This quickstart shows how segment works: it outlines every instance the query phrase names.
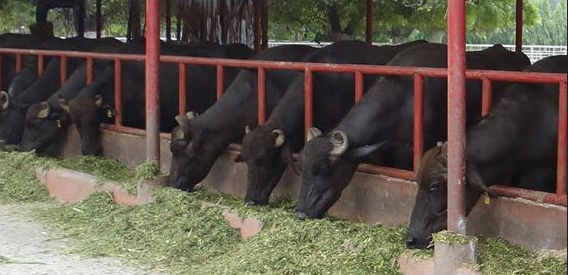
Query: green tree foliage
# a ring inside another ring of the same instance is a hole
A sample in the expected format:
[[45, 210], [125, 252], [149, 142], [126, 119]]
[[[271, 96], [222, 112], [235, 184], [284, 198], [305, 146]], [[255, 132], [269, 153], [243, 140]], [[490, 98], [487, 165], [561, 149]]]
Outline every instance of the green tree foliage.
[[22, 33], [29, 32], [28, 27], [31, 23], [35, 22], [35, 12], [34, 7], [29, 1], [23, 0], [2, 0], [0, 3], [0, 33], [12, 32], [13, 33]]
[[[321, 1], [305, 0], [269, 0], [270, 6], [270, 38], [275, 39], [304, 40], [332, 40], [346, 36], [359, 39], [364, 38], [365, 10], [365, 0], [325, 0]], [[397, 42], [410, 39], [425, 39], [443, 42], [446, 30], [446, 0], [374, 0], [374, 41]], [[473, 39], [484, 40], [494, 33], [514, 28], [515, 18], [515, 0], [469, 0], [467, 24], [469, 37]], [[540, 18], [533, 0], [525, 3], [524, 14], [525, 25], [530, 26], [538, 22]], [[330, 9], [336, 10], [339, 20], [331, 16]], [[333, 27], [340, 21], [342, 28]]]

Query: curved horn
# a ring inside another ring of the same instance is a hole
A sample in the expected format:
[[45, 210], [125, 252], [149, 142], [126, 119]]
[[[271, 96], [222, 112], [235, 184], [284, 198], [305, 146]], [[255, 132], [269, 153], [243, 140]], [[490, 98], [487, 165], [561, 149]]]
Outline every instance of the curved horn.
[[251, 127], [248, 125], [246, 125], [245, 128], [245, 134], [247, 134], [251, 131]]
[[100, 95], [96, 95], [95, 98], [95, 105], [99, 108], [103, 105], [104, 101], [102, 96], [99, 94]]
[[70, 109], [69, 102], [63, 98], [59, 98], [59, 104], [61, 108], [62, 109], [66, 112], [69, 112]]
[[321, 130], [317, 129], [319, 128], [311, 127], [308, 132], [307, 136], [307, 140], [308, 142], [313, 139], [316, 138], [322, 134]]
[[283, 145], [285, 141], [285, 137], [283, 131], [279, 129], [275, 129], [277, 130], [272, 131], [272, 133], [277, 135], [277, 136], [274, 143], [274, 148], [278, 148], [282, 146]]
[[330, 151], [330, 155], [336, 157], [340, 156], [344, 154], [348, 147], [348, 139], [346, 135], [343, 131], [335, 130], [331, 135], [330, 140], [333, 146], [332, 150]]
[[36, 114], [36, 118], [38, 118], [43, 119], [48, 117], [50, 113], [50, 107], [48, 103], [46, 102], [42, 102], [41, 104], [40, 102], [41, 110], [40, 108]]
[[191, 120], [197, 117], [199, 115], [195, 113], [196, 112], [190, 111], [186, 113], [186, 116], [188, 120]]
[[0, 102], [2, 110], [7, 110], [9, 108], [10, 102], [10, 98], [9, 94], [4, 91], [1, 91], [0, 94]]

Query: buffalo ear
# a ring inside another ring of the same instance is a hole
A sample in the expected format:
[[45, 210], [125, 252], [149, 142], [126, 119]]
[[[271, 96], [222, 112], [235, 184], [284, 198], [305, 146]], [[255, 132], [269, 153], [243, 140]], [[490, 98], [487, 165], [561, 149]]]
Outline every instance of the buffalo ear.
[[346, 152], [346, 157], [351, 159], [358, 160], [367, 157], [384, 146], [386, 143], [386, 141], [383, 141], [376, 144], [361, 146], [362, 147], [353, 148]]
[[244, 162], [246, 161], [244, 157], [243, 158], [242, 154], [239, 154], [234, 160], [235, 163], [239, 163]]
[[60, 108], [66, 112], [69, 112], [70, 108], [69, 103], [66, 99], [60, 97], [59, 100], [59, 102]]
[[187, 124], [189, 122], [189, 118], [188, 120], [187, 116], [181, 115], [179, 115], [175, 117], [176, 122], [180, 125], [182, 126]]

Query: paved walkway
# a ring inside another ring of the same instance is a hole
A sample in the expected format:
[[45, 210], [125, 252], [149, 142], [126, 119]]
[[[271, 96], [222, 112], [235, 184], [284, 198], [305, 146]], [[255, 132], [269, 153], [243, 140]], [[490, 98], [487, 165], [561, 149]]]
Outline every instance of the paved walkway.
[[127, 264], [120, 260], [109, 258], [89, 258], [65, 253], [68, 247], [68, 240], [53, 232], [48, 232], [45, 227], [29, 218], [29, 214], [34, 205], [26, 204], [18, 204], [16, 205], [0, 205], [0, 275], [99, 275], [103, 274], [116, 275], [160, 275]]

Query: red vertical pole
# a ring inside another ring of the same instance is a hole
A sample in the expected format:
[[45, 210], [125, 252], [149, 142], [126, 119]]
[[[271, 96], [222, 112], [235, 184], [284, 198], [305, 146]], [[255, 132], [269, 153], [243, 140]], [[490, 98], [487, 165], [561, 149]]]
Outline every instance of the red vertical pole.
[[96, 38], [99, 39], [101, 38], [102, 26], [101, 13], [102, 5], [101, 0], [96, 0]]
[[568, 105], [567, 82], [562, 82], [564, 83], [560, 83], [559, 92], [559, 103], [558, 126], [558, 147], [557, 170], [557, 188], [556, 192], [558, 196], [566, 194], [567, 175], [567, 156], [567, 147], [568, 115]]
[[61, 85], [62, 85], [66, 82], [67, 78], [67, 57], [65, 56], [61, 56], [60, 59], [60, 77]]
[[18, 53], [17, 55], [16, 53], [16, 61], [15, 68], [17, 73], [21, 70], [22, 62], [22, 55]]
[[414, 76], [414, 102], [413, 100], [414, 108], [414, 133], [413, 156], [413, 167], [415, 172], [417, 171], [420, 163], [423, 152], [424, 142], [423, 133], [424, 111], [424, 79], [422, 75], [416, 74]]
[[115, 117], [115, 125], [118, 126], [122, 126], [122, 70], [122, 63], [120, 59], [115, 59], [114, 62], [114, 86], [115, 108], [117, 112], [117, 114]]
[[523, 0], [517, 0], [516, 3], [516, 52], [522, 52], [523, 38]]
[[41, 77], [43, 75], [44, 69], [44, 56], [42, 55], [38, 55], [37, 58], [38, 65], [37, 68], [38, 72], [38, 76]]
[[187, 111], [186, 109], [187, 97], [187, 83], [186, 64], [183, 63], [179, 63], [178, 75], [179, 87], [179, 100], [178, 104], [179, 104], [178, 108], [179, 112], [180, 115], [184, 115]]
[[224, 69], [223, 65], [217, 65], [216, 69], [217, 75], [216, 73], [217, 89], [217, 99], [221, 98], [224, 92]]
[[490, 110], [492, 103], [492, 82], [489, 78], [485, 77], [483, 77], [482, 82], [482, 116], [484, 116], [488, 114]]
[[306, 68], [304, 74], [304, 91], [305, 113], [304, 120], [305, 128], [305, 135], [306, 139], [309, 131], [309, 128], [313, 126], [313, 75], [311, 70]]
[[253, 23], [254, 41], [254, 48], [255, 52], [260, 52], [261, 50], [261, 28], [262, 30], [261, 21], [261, 4], [259, 0], [254, 0], [254, 19]]
[[160, 164], [160, 139], [159, 135], [160, 127], [159, 84], [160, 62], [159, 9], [160, 0], [146, 0], [146, 46], [145, 69], [146, 91], [146, 138], [147, 146], [146, 151], [147, 161], [154, 162]]
[[366, 0], [366, 42], [370, 44], [372, 44], [373, 37], [373, 18], [374, 20], [373, 0]]
[[364, 80], [363, 75], [360, 71], [356, 71], [355, 74], [355, 102], [359, 102], [363, 96], [364, 90]]
[[171, 40], [171, 0], [166, 0], [166, 4], [165, 2], [166, 8], [165, 12], [166, 20], [166, 38], [167, 42], [170, 42]]
[[258, 109], [258, 124], [260, 125], [264, 123], [266, 119], [266, 73], [265, 68], [259, 67], [258, 68], [257, 83], [258, 95], [257, 93]]
[[465, 136], [465, 124], [466, 120], [465, 111], [466, 96], [465, 92], [466, 82], [465, 74], [466, 70], [465, 51], [465, 32], [466, 0], [448, 0], [448, 107], [448, 194], [447, 192], [448, 200], [448, 230], [461, 234], [466, 234], [465, 205]]
[[94, 77], [93, 68], [93, 59], [90, 57], [88, 57], [86, 61], [86, 68], [87, 72], [86, 79], [86, 84], [88, 85], [92, 83]]

